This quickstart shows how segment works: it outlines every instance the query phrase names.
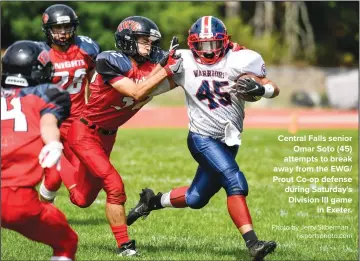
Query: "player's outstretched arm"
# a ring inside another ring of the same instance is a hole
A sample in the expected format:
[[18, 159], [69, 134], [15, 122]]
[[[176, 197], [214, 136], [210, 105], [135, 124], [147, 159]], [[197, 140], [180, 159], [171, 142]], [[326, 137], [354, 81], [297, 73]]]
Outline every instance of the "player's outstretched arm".
[[141, 100], [148, 96], [151, 91], [162, 81], [167, 77], [176, 74], [181, 73], [183, 68], [182, 65], [183, 61], [181, 57], [176, 59], [172, 57], [169, 57], [167, 64], [163, 67], [156, 73], [148, 78], [146, 80], [136, 84], [129, 78], [125, 77], [119, 80], [114, 83], [110, 83], [116, 90], [126, 96], [131, 97], [135, 100]]

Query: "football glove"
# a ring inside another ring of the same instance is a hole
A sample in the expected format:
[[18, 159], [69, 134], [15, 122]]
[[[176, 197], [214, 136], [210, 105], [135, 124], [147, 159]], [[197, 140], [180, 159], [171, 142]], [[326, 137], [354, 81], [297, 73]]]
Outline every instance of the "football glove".
[[244, 78], [242, 79], [238, 79], [236, 83], [236, 92], [241, 95], [242, 94], [244, 94], [252, 96], [263, 96], [265, 92], [265, 90], [264, 86], [258, 83], [254, 80], [250, 78]]
[[39, 164], [40, 164], [42, 168], [50, 168], [54, 166], [56, 163], [56, 168], [59, 172], [61, 168], [60, 162], [60, 158], [62, 153], [63, 147], [62, 143], [58, 141], [52, 141], [44, 146], [41, 151], [39, 155]]
[[178, 49], [179, 45], [178, 38], [175, 36], [171, 39], [169, 51], [163, 51], [166, 53], [162, 59], [160, 60], [159, 64], [163, 67], [167, 64], [169, 56], [173, 56], [176, 60], [177, 59], [181, 57], [181, 54], [176, 54], [176, 50]]

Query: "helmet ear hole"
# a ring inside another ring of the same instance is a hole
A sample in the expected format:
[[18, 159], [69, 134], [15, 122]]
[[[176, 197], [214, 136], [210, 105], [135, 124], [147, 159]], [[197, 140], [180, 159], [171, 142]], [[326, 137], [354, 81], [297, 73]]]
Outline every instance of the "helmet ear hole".
[[132, 31], [129, 29], [124, 29], [120, 31], [119, 34], [120, 36], [126, 40], [131, 40], [132, 36], [131, 38]]

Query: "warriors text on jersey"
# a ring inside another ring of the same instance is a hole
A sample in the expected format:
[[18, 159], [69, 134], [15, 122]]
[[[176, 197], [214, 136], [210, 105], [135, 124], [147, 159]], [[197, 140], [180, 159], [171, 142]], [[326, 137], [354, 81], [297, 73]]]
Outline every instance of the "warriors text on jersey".
[[235, 51], [229, 50], [225, 56], [217, 63], [212, 65], [197, 64], [190, 50], [178, 50], [184, 60], [184, 70], [182, 74], [176, 75], [173, 78], [177, 84], [183, 86], [186, 96], [187, 108], [189, 119], [189, 128], [192, 132], [212, 137], [216, 139], [223, 139], [225, 136], [225, 128], [230, 122], [240, 132], [242, 132], [244, 115], [244, 101], [240, 99], [229, 91], [235, 84], [236, 79], [243, 73], [252, 73], [263, 78], [266, 74], [264, 61], [260, 55], [254, 51], [245, 49], [246, 50]]
[[150, 96], [141, 101], [135, 101], [133, 98], [124, 96], [111, 86], [109, 83], [113, 83], [125, 77], [132, 79], [136, 83], [143, 81], [148, 74], [152, 71], [156, 64], [146, 62], [140, 65], [135, 64], [130, 58], [118, 51], [106, 51], [98, 54], [96, 61], [96, 72], [90, 85], [91, 95], [88, 104], [86, 104], [83, 112], [82, 117], [95, 124], [109, 130], [115, 130], [127, 121], [140, 110], [139, 109], [152, 99]]
[[67, 118], [70, 112], [70, 98], [68, 93], [48, 84], [44, 84], [33, 87], [19, 88], [1, 88], [1, 165], [1, 187], [33, 187], [42, 179], [42, 169], [38, 161], [38, 156], [44, 144], [40, 135], [40, 120], [41, 116], [47, 113], [51, 113], [55, 115], [60, 122]]
[[54, 65], [55, 72], [54, 82], [60, 86], [70, 94], [72, 104], [71, 109], [71, 115], [67, 121], [71, 121], [79, 116], [85, 104], [85, 89], [88, 82], [88, 74], [95, 66], [95, 59], [100, 50], [98, 44], [90, 38], [85, 36], [77, 36], [74, 43], [69, 48], [66, 52], [57, 51], [52, 48], [49, 52], [51, 61]]

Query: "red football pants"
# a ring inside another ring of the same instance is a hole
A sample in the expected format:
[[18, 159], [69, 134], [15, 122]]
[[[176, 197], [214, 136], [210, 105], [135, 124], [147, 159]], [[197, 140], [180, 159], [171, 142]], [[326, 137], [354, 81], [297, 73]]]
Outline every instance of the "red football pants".
[[119, 174], [110, 162], [109, 158], [117, 135], [103, 135], [98, 133], [97, 129], [91, 129], [78, 120], [75, 120], [69, 130], [67, 138], [70, 147], [80, 161], [80, 166], [75, 175], [75, 183], [78, 185], [70, 191], [70, 198], [73, 203], [80, 207], [87, 207], [91, 205], [96, 198], [100, 190], [103, 188], [107, 195], [107, 202], [113, 204], [124, 204], [126, 200], [126, 196], [123, 182]]
[[69, 225], [63, 213], [51, 204], [46, 204], [39, 201], [38, 194], [34, 188], [11, 188], [5, 187], [1, 189], [1, 227], [13, 230], [34, 241], [46, 244], [53, 248], [53, 256], [64, 256], [74, 260], [76, 251], [77, 249], [78, 237], [76, 233]]
[[[77, 157], [72, 151], [69, 146], [67, 139], [67, 134], [71, 124], [63, 123], [60, 129], [61, 141], [64, 147], [63, 154], [60, 159], [61, 163], [61, 172], [65, 173], [68, 175], [75, 175], [75, 174], [79, 168], [80, 163]], [[60, 188], [62, 181], [60, 174], [57, 170], [56, 165], [51, 168], [45, 168], [44, 171], [45, 176], [44, 180], [44, 184], [47, 190], [52, 191], [56, 191]]]

